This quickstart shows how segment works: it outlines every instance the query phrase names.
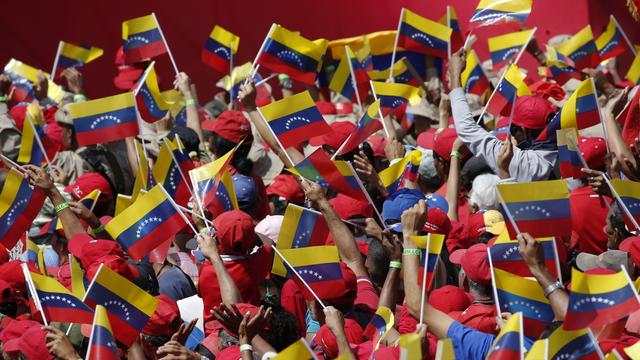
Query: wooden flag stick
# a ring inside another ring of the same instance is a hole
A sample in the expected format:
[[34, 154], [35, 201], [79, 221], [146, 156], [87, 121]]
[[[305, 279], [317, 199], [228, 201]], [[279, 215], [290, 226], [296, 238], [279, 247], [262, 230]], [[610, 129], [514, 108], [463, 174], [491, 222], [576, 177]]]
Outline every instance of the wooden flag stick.
[[49, 79], [53, 81], [55, 77], [55, 73], [57, 69], [58, 62], [60, 53], [63, 45], [63, 41], [59, 41], [59, 42], [54, 60], [54, 61], [51, 73], [49, 77]]
[[326, 307], [322, 301], [319, 297], [308, 284], [291, 264], [275, 246], [270, 247], [275, 251], [278, 256], [283, 260], [293, 272], [302, 282], [310, 293], [314, 296], [323, 309], [326, 309]]
[[256, 87], [261, 85], [265, 83], [279, 74], [275, 73], [272, 73], [267, 77], [261, 80], [256, 83], [255, 84]]
[[33, 120], [31, 116], [27, 110], [27, 114], [26, 114], [33, 132], [34, 134], [34, 138], [36, 141], [38, 146], [42, 152], [48, 167], [52, 166], [51, 165], [50, 159], [49, 159], [45, 148], [44, 147], [39, 135], [34, 124], [33, 125]]
[[13, 166], [16, 170], [17, 171], [23, 174], [24, 174], [25, 170], [25, 168], [2, 154], [0, 154], [0, 156], [4, 161]]
[[286, 148], [284, 147], [280, 141], [280, 140], [276, 135], [266, 119], [262, 113], [259, 107], [255, 107], [260, 116], [263, 120], [264, 121], [267, 128], [271, 133], [276, 140], [278, 144], [281, 148], [287, 159], [290, 163], [292, 167], [296, 165], [296, 164], [291, 158], [288, 153]]
[[352, 84], [356, 97], [357, 102], [360, 109], [363, 109], [362, 104], [359, 93], [356, 79], [354, 70], [351, 62], [351, 58], [349, 54], [348, 47], [346, 44], [344, 48], [345, 56], [346, 58], [349, 66]]
[[134, 96], [137, 96], [138, 93], [145, 82], [148, 75], [150, 71], [155, 64], [155, 60], [149, 64], [149, 65], [143, 74], [138, 81], [138, 83], [135, 88], [133, 92]]
[[[497, 313], [497, 317], [501, 319], [501, 310], [499, 300], [495, 278], [495, 273], [493, 265], [491, 253], [489, 249], [487, 249], [487, 256], [490, 268], [491, 279], [494, 298], [494, 302], [496, 307]], [[499, 194], [499, 189], [498, 192]]]
[[196, 235], [200, 232], [196, 229], [195, 228], [187, 218], [185, 214], [183, 213], [175, 202], [171, 197], [163, 186], [159, 185], [158, 185], [167, 198], [178, 213], [180, 216]]
[[605, 144], [607, 152], [608, 155], [610, 152], [609, 144], [609, 140], [607, 128], [604, 123], [601, 110], [600, 105], [597, 98], [597, 92], [594, 79], [592, 78], [590, 82], [591, 82], [592, 88], [593, 93], [596, 99], [595, 103], [596, 102], [599, 120], [601, 125], [603, 129], [603, 133], [605, 140]]
[[518, 53], [518, 54], [513, 62], [513, 64], [517, 64], [521, 57], [524, 53], [530, 42], [533, 38], [537, 30], [537, 27], [532, 28], [532, 32], [527, 40]]
[[161, 36], [167, 50], [167, 55], [168, 53], [171, 62], [177, 76], [179, 74], [179, 70], [178, 69], [175, 61], [172, 54], [165, 37], [163, 33], [160, 25], [154, 12], [153, 11], [151, 15], [152, 15], [158, 27], [159, 32]]
[[421, 294], [420, 311], [420, 315], [419, 324], [424, 324], [424, 309], [426, 297], [427, 275], [427, 270], [429, 254], [430, 244], [430, 239], [431, 233], [428, 233], [427, 236], [426, 249], [425, 262], [423, 271], [422, 284]]
[[393, 47], [391, 60], [390, 69], [389, 79], [393, 82], [394, 78], [393, 73], [393, 66], [395, 62], [396, 55], [399, 38], [400, 29], [404, 15], [404, 8], [402, 8], [400, 14], [399, 20]]
[[276, 25], [277, 24], [273, 23], [270, 28], [263, 42], [256, 55], [252, 64], [252, 70], [250, 71], [250, 75], [245, 79], [244, 86], [245, 84], [245, 87], [249, 80], [253, 78], [257, 72], [259, 67], [259, 64], [257, 67], [257, 63], [266, 44], [270, 36], [274, 29], [275, 29]]
[[[196, 189], [197, 184], [194, 180], [192, 174], [190, 170], [189, 175], [194, 188], [194, 197], [198, 206], [201, 216], [201, 218], [205, 220], [205, 224], [207, 228], [207, 230], [211, 230], [208, 222], [204, 213], [203, 206], [204, 199], [201, 198], [200, 195], [199, 189]], [[213, 179], [210, 180], [213, 181]]]
[[21, 265], [24, 276], [28, 286], [29, 291], [30, 291], [35, 303], [36, 307], [40, 312], [42, 316], [44, 325], [48, 327], [48, 322], [46, 318], [45, 314], [42, 308], [41, 302], [38, 295], [26, 263], [21, 264]]
[[350, 162], [346, 162], [350, 169], [353, 175], [361, 190], [364, 194], [366, 196], [367, 200], [372, 207], [380, 223], [383, 227], [383, 228], [387, 228], [382, 218], [382, 217], [374, 203], [369, 194], [366, 190], [363, 184], [357, 174], [355, 170]]
[[[386, 137], [389, 141], [395, 138], [395, 136], [394, 135], [392, 139], [391, 131], [394, 129], [388, 129], [387, 125], [385, 121], [385, 118], [382, 112], [382, 107], [380, 107], [378, 111], [380, 117], [380, 121], [382, 122], [384, 132], [385, 132]], [[374, 96], [374, 100], [378, 101], [377, 95], [373, 86], [373, 83], [370, 79], [370, 85], [373, 96]]]
[[517, 235], [521, 235], [521, 233], [518, 227], [516, 222], [513, 217], [502, 196], [501, 192], [499, 188], [496, 188], [496, 193], [498, 196], [500, 202], [504, 209], [506, 214], [507, 214], [508, 219], [512, 225], [517, 234]]

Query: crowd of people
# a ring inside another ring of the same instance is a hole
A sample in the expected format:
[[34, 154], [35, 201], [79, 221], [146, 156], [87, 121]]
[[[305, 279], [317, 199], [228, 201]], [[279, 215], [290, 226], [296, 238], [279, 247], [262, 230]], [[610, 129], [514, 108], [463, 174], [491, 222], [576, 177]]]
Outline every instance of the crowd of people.
[[[186, 121], [181, 125], [170, 112], [154, 124], [142, 123], [137, 141], [144, 142], [147, 164], [138, 164], [135, 138], [79, 147], [69, 105], [87, 101], [81, 69], [68, 68], [60, 75], [66, 96], [57, 104], [47, 97], [47, 80], [42, 74], [34, 87], [35, 103], [46, 121], [43, 133], [55, 148], [46, 167], [17, 163], [30, 104], [11, 101], [12, 78], [0, 74], [0, 150], [4, 158], [0, 173], [0, 186], [14, 167], [47, 198], [25, 237], [39, 245], [43, 264], [30, 262], [25, 241], [11, 249], [0, 245], [0, 349], [3, 359], [82, 359], [88, 354], [90, 334], [85, 327], [53, 322], [46, 326], [20, 264], [27, 263], [30, 271], [45, 274], [72, 290], [72, 261], [78, 261], [88, 284], [104, 265], [156, 298], [159, 304], [132, 345], [114, 344], [121, 359], [248, 359], [272, 357], [303, 338], [318, 359], [401, 359], [401, 335], [417, 333], [423, 358], [437, 358], [438, 340], [450, 339], [457, 359], [485, 359], [510, 314], [497, 304], [495, 281], [487, 252], [509, 223], [496, 191], [498, 184], [536, 182], [561, 178], [557, 143], [536, 140], [576, 87], [571, 81], [562, 87], [550, 78], [527, 81], [532, 94], [517, 97], [509, 117], [479, 116], [490, 95], [466, 94], [461, 84], [467, 53], [463, 47], [446, 61], [440, 78], [434, 61], [427, 61], [421, 102], [385, 113], [384, 126], [354, 150], [334, 158], [352, 163], [371, 200], [354, 199], [287, 171], [318, 148], [333, 158], [374, 99], [370, 92], [362, 105], [313, 85], [305, 85], [332, 131], [284, 150], [257, 109], [302, 87], [284, 73], [269, 83], [281, 87], [276, 93], [269, 84], [257, 86], [249, 78], [234, 95], [224, 90], [200, 107], [194, 84], [186, 73], [177, 73], [173, 86], [186, 101]], [[622, 135], [640, 121], [638, 87], [619, 79], [614, 64], [607, 69], [587, 69], [583, 72], [594, 79], [603, 123], [581, 131], [578, 148], [585, 162], [583, 179], [569, 179], [572, 236], [554, 238], [560, 270], [550, 269], [540, 241], [524, 232], [517, 236], [519, 259], [537, 281], [554, 313], [539, 338], [524, 336], [522, 353], [563, 326], [569, 300], [572, 267], [587, 273], [611, 274], [625, 266], [634, 282], [640, 273], [640, 238], [635, 236], [604, 177], [640, 180], [638, 133]], [[104, 228], [117, 213], [119, 195], [131, 195], [141, 165], [152, 169], [166, 140], [179, 140], [196, 168], [235, 150], [228, 165], [239, 208], [231, 210], [201, 209], [193, 197], [184, 212], [192, 223], [170, 239], [167, 248], [136, 262]], [[308, 299], [306, 285], [295, 276], [283, 277], [272, 272], [282, 231], [284, 214], [291, 204], [321, 213], [330, 233], [323, 245], [337, 247], [341, 272], [333, 285], [343, 290], [338, 295]], [[591, 330], [592, 339], [602, 355], [616, 350], [619, 357], [632, 358], [625, 350], [640, 340], [638, 311]], [[414, 238], [428, 233], [445, 235], [429, 288], [422, 288], [420, 277], [424, 260]], [[416, 177], [404, 176], [398, 190], [389, 192], [378, 175], [417, 148], [421, 155]], [[395, 316], [381, 341], [365, 330], [381, 307], [389, 308]], [[122, 64], [116, 85], [125, 90], [132, 88], [141, 72]], [[566, 350], [567, 358], [578, 358], [594, 343]], [[101, 193], [91, 210], [80, 201], [97, 189]], [[533, 59], [541, 59], [536, 39], [526, 48]]]

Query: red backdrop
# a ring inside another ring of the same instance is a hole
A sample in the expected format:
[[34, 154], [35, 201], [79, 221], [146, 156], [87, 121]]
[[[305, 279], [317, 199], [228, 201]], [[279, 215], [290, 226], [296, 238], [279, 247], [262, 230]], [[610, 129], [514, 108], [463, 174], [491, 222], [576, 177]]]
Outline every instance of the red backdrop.
[[[241, 36], [237, 63], [252, 61], [271, 23], [275, 21], [290, 29], [301, 31], [305, 37], [334, 39], [358, 35], [363, 33], [396, 28], [400, 8], [405, 7], [436, 20], [444, 13], [446, 4], [452, 4], [457, 11], [460, 23], [464, 30], [477, 2], [470, 0], [372, 0], [309, 0], [229, 1], [211, 0], [207, 1], [127, 0], [93, 1], [69, 0], [62, 2], [40, 0], [36, 1], [11, 1], [4, 4], [0, 17], [1, 46], [0, 51], [0, 63], [4, 64], [12, 57], [50, 72], [58, 41], [64, 40], [93, 45], [104, 49], [106, 54], [83, 69], [88, 95], [93, 98], [117, 93], [112, 81], [117, 72], [114, 63], [115, 52], [121, 41], [121, 24], [123, 20], [155, 12], [180, 70], [188, 73], [198, 85], [200, 100], [207, 101], [217, 90], [214, 84], [222, 76], [200, 62], [200, 51], [209, 33], [216, 23]], [[610, 13], [614, 14], [635, 43], [640, 43], [640, 26], [628, 14], [623, 0], [535, 0], [532, 13], [528, 21], [528, 26], [538, 26], [538, 38], [544, 42], [550, 36], [562, 33], [573, 33], [590, 22], [597, 36], [606, 24]], [[166, 55], [157, 59], [163, 89], [169, 87], [174, 74]], [[479, 31], [480, 39], [475, 45], [482, 59], [487, 59], [486, 36], [494, 34], [491, 29]], [[628, 57], [622, 61], [623, 76], [629, 61]], [[523, 65], [531, 67], [533, 63], [525, 56]]]

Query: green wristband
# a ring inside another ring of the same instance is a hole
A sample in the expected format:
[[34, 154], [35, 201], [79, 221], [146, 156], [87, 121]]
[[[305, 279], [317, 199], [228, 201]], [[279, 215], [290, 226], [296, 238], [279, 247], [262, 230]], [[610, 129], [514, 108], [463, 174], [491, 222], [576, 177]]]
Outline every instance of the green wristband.
[[94, 234], [97, 234], [104, 231], [105, 230], [105, 226], [106, 225], [102, 224], [96, 228], [92, 228], [91, 230], [92, 230]]
[[75, 94], [73, 97], [74, 102], [82, 102], [87, 101], [87, 97], [83, 94]]
[[399, 261], [390, 261], [389, 266], [391, 268], [402, 269], [402, 263]]
[[60, 204], [55, 206], [54, 209], [57, 214], [70, 207], [68, 203], [66, 202]]
[[420, 249], [404, 249], [403, 251], [403, 255], [413, 255], [420, 256], [421, 252]]
[[199, 230], [199, 234], [202, 234], [207, 233], [208, 229], [205, 227]]
[[458, 151], [452, 150], [454, 151], [451, 151], [450, 155], [451, 157], [455, 157], [459, 159], [461, 159], [462, 156], [460, 152]]
[[191, 106], [191, 105], [195, 106], [196, 104], [196, 100], [194, 99], [187, 99], [186, 102], [186, 106]]

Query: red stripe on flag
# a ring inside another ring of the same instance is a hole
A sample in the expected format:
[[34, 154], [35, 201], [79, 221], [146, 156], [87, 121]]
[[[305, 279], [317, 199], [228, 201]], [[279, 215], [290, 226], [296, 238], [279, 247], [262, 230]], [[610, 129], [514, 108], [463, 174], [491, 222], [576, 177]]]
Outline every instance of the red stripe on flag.
[[136, 121], [129, 121], [118, 125], [91, 131], [77, 132], [76, 135], [79, 146], [84, 146], [107, 142], [123, 139], [127, 137], [138, 135], [138, 126]]
[[156, 228], [127, 249], [127, 251], [134, 260], [139, 260], [145, 256], [168, 238], [172, 236], [186, 225], [184, 223], [180, 214], [177, 212], [169, 218], [163, 221], [161, 225]]
[[156, 56], [161, 55], [167, 52], [164, 42], [165, 41], [159, 40], [149, 44], [124, 51], [124, 58], [126, 64], [130, 64], [144, 61], [148, 59]]
[[447, 50], [440, 50], [433, 48], [421, 43], [414, 41], [414, 40], [403, 35], [398, 36], [398, 47], [400, 47], [427, 55], [443, 58], [447, 58], [448, 56]]
[[258, 64], [263, 65], [268, 68], [274, 72], [279, 73], [285, 73], [289, 75], [294, 79], [309, 85], [314, 85], [316, 78], [316, 72], [306, 72], [288, 63], [283, 61], [269, 53], [263, 51], [259, 57]]

